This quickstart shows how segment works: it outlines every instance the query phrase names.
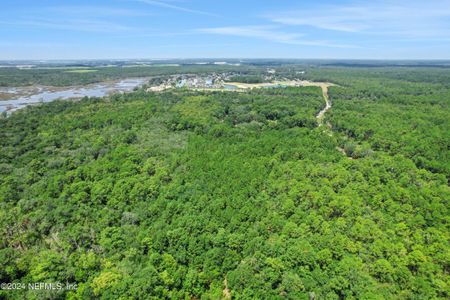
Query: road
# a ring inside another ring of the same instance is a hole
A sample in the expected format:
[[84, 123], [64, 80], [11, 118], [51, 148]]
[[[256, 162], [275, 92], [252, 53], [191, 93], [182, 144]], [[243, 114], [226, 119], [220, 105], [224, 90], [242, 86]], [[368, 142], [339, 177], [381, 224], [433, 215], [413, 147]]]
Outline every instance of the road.
[[301, 82], [303, 86], [316, 86], [321, 88], [323, 97], [325, 101], [325, 107], [318, 113], [316, 117], [318, 121], [318, 125], [321, 126], [323, 125], [323, 121], [325, 113], [332, 107], [332, 104], [329, 99], [328, 92], [328, 87], [333, 86], [335, 85], [331, 83], [321, 82], [317, 82], [303, 81]]

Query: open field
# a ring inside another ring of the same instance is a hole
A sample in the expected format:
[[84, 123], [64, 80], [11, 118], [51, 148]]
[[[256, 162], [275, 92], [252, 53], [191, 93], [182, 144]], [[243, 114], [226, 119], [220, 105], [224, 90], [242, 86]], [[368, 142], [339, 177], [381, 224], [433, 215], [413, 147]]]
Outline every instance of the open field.
[[96, 72], [99, 70], [89, 69], [77, 69], [73, 70], [68, 70], [64, 72], [66, 73], [87, 73]]

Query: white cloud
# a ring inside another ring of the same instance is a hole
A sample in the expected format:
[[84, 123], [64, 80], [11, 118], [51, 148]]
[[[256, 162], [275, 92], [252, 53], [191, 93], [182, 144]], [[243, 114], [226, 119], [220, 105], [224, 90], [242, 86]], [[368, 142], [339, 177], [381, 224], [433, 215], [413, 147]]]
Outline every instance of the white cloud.
[[450, 36], [450, 0], [421, 1], [409, 0], [391, 1], [385, 0], [384, 1], [362, 2], [357, 2], [353, 1], [346, 5], [327, 5], [317, 6], [313, 8], [292, 10], [286, 12], [272, 13], [267, 16], [270, 20], [278, 24], [300, 26], [309, 26], [317, 28], [335, 31], [372, 34], [411, 37], [425, 37]]
[[293, 43], [298, 41], [298, 39], [302, 35], [297, 34], [286, 33], [273, 30], [271, 26], [229, 26], [225, 27], [203, 28], [198, 30], [202, 32], [215, 34], [236, 36], [261, 38], [267, 40], [284, 43]]
[[84, 31], [87, 32], [114, 33], [131, 31], [135, 30], [135, 28], [111, 22], [95, 20], [81, 19], [52, 20], [42, 19], [32, 19], [30, 20], [16, 21], [4, 22], [0, 22], [0, 24], [4, 25], [13, 26], [19, 26], [35, 28], [36, 27], [48, 28], [58, 30]]
[[200, 32], [212, 34], [235, 36], [242, 37], [258, 38], [273, 42], [296, 45], [315, 46], [333, 47], [342, 48], [352, 48], [355, 46], [349, 45], [343, 45], [330, 43], [326, 41], [308, 40], [301, 38], [305, 35], [296, 33], [290, 33], [277, 30], [277, 27], [271, 26], [230, 26], [224, 27], [202, 28], [197, 30]]
[[197, 10], [192, 9], [176, 5], [169, 3], [173, 1], [169, 1], [165, 0], [166, 1], [160, 0], [156, 1], [152, 0], [133, 0], [131, 1], [139, 2], [154, 6], [170, 9], [189, 13], [196, 14], [212, 16], [216, 16], [218, 15], [209, 12]]
[[48, 8], [49, 11], [58, 13], [66, 15], [99, 16], [108, 16], [115, 17], [113, 16], [121, 17], [146, 16], [153, 15], [152, 13], [144, 12], [138, 10], [123, 8], [118, 8], [106, 6], [88, 5], [79, 5], [73, 6], [67, 5], [69, 6], [57, 6]]

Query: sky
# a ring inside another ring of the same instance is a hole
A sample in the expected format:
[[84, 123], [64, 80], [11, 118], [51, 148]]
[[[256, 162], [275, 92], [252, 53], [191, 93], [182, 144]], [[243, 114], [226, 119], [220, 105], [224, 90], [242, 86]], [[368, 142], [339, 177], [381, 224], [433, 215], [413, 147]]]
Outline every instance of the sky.
[[1, 0], [0, 11], [0, 60], [23, 59], [127, 59], [140, 58], [144, 59], [183, 58], [308, 58], [331, 59], [450, 59], [450, 0], [375, 0], [371, 1], [341, 0], [192, 0], [72, 0], [59, 1], [52, 0]]

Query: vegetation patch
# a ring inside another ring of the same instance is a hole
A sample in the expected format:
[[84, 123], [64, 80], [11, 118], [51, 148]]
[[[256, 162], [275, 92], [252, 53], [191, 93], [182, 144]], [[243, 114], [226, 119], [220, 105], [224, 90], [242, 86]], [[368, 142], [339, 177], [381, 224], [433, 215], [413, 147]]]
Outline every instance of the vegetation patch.
[[[78, 102], [58, 101], [25, 108], [0, 119], [0, 282], [76, 282], [78, 289], [60, 291], [56, 294], [34, 294], [41, 291], [0, 289], [0, 299], [219, 299], [230, 296], [234, 299], [307, 299], [314, 295], [315, 299], [448, 299], [450, 295], [448, 282], [449, 242], [449, 121], [450, 110], [448, 74], [433, 69], [424, 75], [403, 69], [373, 70], [331, 68], [307, 73], [310, 80], [337, 82], [328, 90], [332, 108], [325, 113], [322, 127], [317, 126], [316, 116], [325, 104], [321, 89], [317, 86], [246, 90], [241, 93], [192, 91], [182, 89], [156, 93], [140, 90], [104, 98], [84, 98]], [[294, 76], [295, 72], [288, 70], [283, 76]]]
[[69, 70], [65, 71], [67, 73], [87, 73], [96, 72], [99, 70], [91, 69], [77, 69], [73, 70]]
[[266, 81], [262, 76], [232, 76], [226, 81], [229, 82], [234, 82], [243, 83], [252, 84], [268, 82], [270, 81]]

